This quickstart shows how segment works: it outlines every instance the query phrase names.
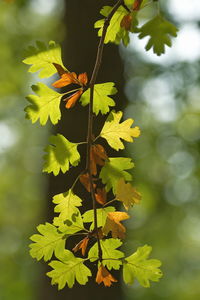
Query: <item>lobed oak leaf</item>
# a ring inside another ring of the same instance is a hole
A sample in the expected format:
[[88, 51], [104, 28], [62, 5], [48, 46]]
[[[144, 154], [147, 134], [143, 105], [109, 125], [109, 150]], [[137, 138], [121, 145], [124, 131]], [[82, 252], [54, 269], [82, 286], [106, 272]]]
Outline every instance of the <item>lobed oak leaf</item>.
[[152, 251], [152, 247], [146, 245], [142, 247], [138, 247], [137, 251], [125, 259], [123, 266], [123, 278], [126, 284], [133, 284], [135, 279], [136, 278], [141, 285], [146, 288], [150, 287], [150, 280], [156, 282], [160, 281], [159, 280], [162, 276], [162, 271], [158, 268], [161, 266], [161, 262], [159, 260], [155, 259], [148, 259], [149, 255]]
[[[115, 208], [111, 206], [106, 207], [97, 209], [97, 219], [98, 227], [103, 227], [105, 224], [107, 217], [108, 213], [110, 212], [114, 212], [115, 210]], [[90, 226], [90, 230], [93, 230], [95, 226], [94, 225], [94, 213], [93, 209], [92, 209], [85, 212], [82, 217], [83, 217], [83, 222], [86, 223], [93, 223]]]
[[[122, 242], [118, 239], [114, 238], [110, 238], [108, 239], [104, 239], [100, 240], [100, 243], [102, 251], [102, 264], [108, 268], [108, 270], [115, 269], [115, 270], [119, 270], [121, 265], [122, 265], [122, 258], [124, 257], [124, 253], [116, 248], [119, 248], [122, 244]], [[91, 262], [93, 262], [99, 259], [98, 247], [98, 243], [96, 242], [90, 249], [88, 254], [88, 258], [89, 258]]]
[[[105, 82], [107, 83], [95, 84], [94, 87], [94, 91], [93, 108], [93, 112], [97, 115], [98, 115], [100, 111], [103, 114], [109, 113], [110, 107], [116, 106], [114, 100], [109, 96], [112, 95], [113, 95], [117, 93], [117, 89], [115, 87], [113, 82]], [[90, 100], [90, 89], [87, 89], [83, 94], [80, 99], [82, 106], [85, 106], [89, 104]]]
[[86, 250], [89, 240], [89, 239], [90, 238], [86, 237], [80, 241], [72, 250], [74, 252], [78, 252], [76, 251], [81, 250], [83, 256], [85, 256]]
[[43, 172], [51, 173], [52, 171], [55, 176], [59, 175], [60, 170], [64, 173], [69, 170], [70, 164], [73, 166], [77, 166], [80, 160], [80, 155], [77, 149], [78, 144], [74, 143], [72, 143], [66, 139], [63, 135], [59, 134], [55, 135], [57, 136], [51, 136], [50, 138], [50, 142], [51, 144], [46, 147], [44, 151], [48, 153], [44, 156], [45, 164], [44, 162]]
[[141, 198], [141, 194], [129, 183], [126, 183], [124, 179], [122, 177], [117, 184], [116, 193], [116, 199], [122, 202], [126, 210], [128, 210], [133, 204], [137, 204], [140, 203]]
[[140, 28], [138, 30], [139, 34], [139, 38], [141, 39], [149, 35], [149, 39], [145, 48], [147, 51], [153, 48], [153, 52], [159, 56], [164, 53], [165, 53], [165, 45], [171, 47], [172, 45], [171, 41], [170, 36], [175, 37], [177, 36], [177, 32], [178, 30], [173, 24], [166, 20], [160, 15], [158, 15], [146, 23]]
[[61, 97], [62, 99], [62, 94], [56, 92], [45, 85], [45, 84], [41, 83], [37, 83], [37, 84], [32, 86], [32, 90], [34, 91], [35, 95], [29, 95], [25, 98], [31, 103], [25, 109], [26, 114], [26, 118], [30, 120], [34, 123], [39, 120], [42, 126], [46, 124], [49, 118], [53, 125], [57, 124], [61, 117], [60, 107]]
[[60, 65], [65, 72], [67, 72], [67, 70], [63, 64], [62, 62], [60, 45], [56, 44], [54, 41], [50, 41], [48, 46], [46, 46], [44, 42], [37, 41], [36, 43], [36, 47], [32, 46], [30, 46], [27, 50], [25, 54], [26, 58], [22, 62], [31, 66], [28, 71], [32, 73], [35, 72], [39, 71], [39, 77], [42, 78], [49, 77], [53, 75], [57, 72], [57, 69], [55, 65]]
[[84, 285], [88, 282], [88, 277], [92, 276], [91, 271], [84, 264], [85, 260], [81, 258], [75, 257], [71, 251], [67, 250], [65, 250], [62, 256], [58, 257], [60, 259], [58, 260], [54, 260], [49, 263], [49, 265], [52, 269], [54, 269], [47, 273], [47, 277], [48, 276], [52, 279], [51, 281], [53, 285], [58, 283], [58, 289], [60, 290], [64, 288], [66, 284], [67, 284], [69, 288], [72, 288], [76, 280], [79, 284]]
[[97, 188], [97, 192], [95, 194], [96, 201], [100, 204], [103, 205], [106, 203], [107, 198], [107, 194], [105, 190], [105, 188]]
[[104, 166], [103, 166], [99, 175], [102, 180], [103, 184], [106, 184], [105, 188], [107, 192], [111, 189], [112, 189], [114, 194], [116, 193], [116, 189], [118, 182], [121, 178], [123, 178], [127, 181], [131, 181], [133, 179], [132, 178], [131, 174], [124, 170], [128, 170], [133, 168], [134, 167], [134, 163], [132, 162], [130, 158], [119, 157], [115, 157], [113, 158], [109, 158], [106, 162]]
[[100, 136], [105, 139], [106, 139], [108, 143], [111, 147], [117, 151], [120, 149], [124, 149], [124, 145], [121, 140], [122, 139], [128, 142], [133, 142], [133, 138], [137, 138], [140, 134], [140, 130], [138, 126], [131, 128], [132, 125], [134, 121], [133, 119], [128, 119], [120, 123], [120, 121], [123, 115], [123, 114], [120, 110], [119, 112], [111, 111], [101, 131]]
[[120, 222], [129, 218], [129, 216], [127, 213], [123, 212], [109, 212], [107, 216], [106, 222], [104, 227], [103, 228], [103, 232], [106, 236], [110, 231], [111, 233], [113, 238], [118, 238], [122, 239], [126, 237], [125, 236], [126, 229]]
[[96, 277], [96, 281], [99, 285], [102, 281], [104, 285], [105, 286], [110, 287], [112, 284], [112, 282], [117, 282], [117, 280], [110, 274], [112, 273], [109, 273], [107, 269], [101, 264], [98, 270]]

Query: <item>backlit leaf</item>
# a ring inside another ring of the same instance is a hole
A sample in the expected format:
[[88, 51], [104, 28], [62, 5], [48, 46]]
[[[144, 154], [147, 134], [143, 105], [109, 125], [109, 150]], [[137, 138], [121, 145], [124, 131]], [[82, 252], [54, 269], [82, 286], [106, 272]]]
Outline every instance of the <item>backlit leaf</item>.
[[[93, 112], [97, 115], [98, 115], [100, 111], [103, 115], [104, 114], [108, 113], [110, 109], [109, 107], [111, 107], [115, 106], [115, 104], [114, 100], [110, 97], [109, 96], [117, 93], [117, 89], [114, 87], [114, 83], [112, 82], [107, 82], [105, 83], [99, 84], [95, 84], [94, 89], [93, 109]], [[87, 91], [83, 93], [80, 99], [81, 104], [84, 106], [88, 105], [90, 101], [90, 89], [86, 90]]]
[[133, 137], [137, 137], [140, 135], [140, 131], [139, 127], [137, 127], [131, 128], [132, 124], [133, 124], [134, 120], [130, 119], [128, 119], [120, 123], [123, 114], [120, 110], [119, 112], [111, 111], [104, 125], [100, 134], [101, 137], [105, 138], [110, 146], [114, 149], [118, 151], [120, 149], [124, 149], [124, 145], [121, 140], [122, 139], [128, 142], [133, 142]]
[[96, 277], [96, 281], [99, 285], [102, 281], [104, 284], [104, 286], [109, 287], [112, 285], [112, 282], [117, 282], [117, 281], [108, 271], [105, 267], [101, 264], [98, 270]]
[[106, 186], [106, 191], [108, 191], [112, 189], [114, 194], [115, 194], [117, 185], [120, 179], [123, 177], [125, 181], [129, 181], [133, 180], [131, 174], [124, 170], [128, 170], [131, 169], [135, 166], [134, 165], [130, 158], [118, 157], [114, 158], [109, 158], [109, 159], [102, 168], [99, 176], [102, 180], [102, 181]]
[[82, 205], [82, 201], [78, 196], [74, 194], [72, 190], [67, 191], [69, 192], [59, 194], [54, 196], [53, 199], [53, 203], [56, 204], [57, 204], [54, 209], [54, 212], [59, 213], [59, 218], [63, 220], [63, 221], [68, 220], [72, 220], [73, 217], [79, 213], [79, 210], [76, 208]]
[[122, 202], [126, 210], [128, 210], [133, 204], [137, 204], [140, 203], [141, 198], [141, 194], [129, 183], [126, 183], [123, 178], [121, 179], [120, 179], [117, 185], [116, 192], [116, 199]]
[[129, 218], [129, 217], [128, 213], [116, 211], [118, 212], [112, 212], [108, 213], [105, 225], [103, 228], [103, 232], [106, 236], [110, 231], [111, 233], [113, 238], [118, 238], [123, 239], [125, 236], [126, 228], [122, 225], [121, 221], [125, 220]]
[[51, 136], [50, 138], [50, 142], [51, 144], [46, 147], [44, 151], [48, 153], [44, 156], [45, 163], [44, 164], [43, 172], [51, 173], [52, 171], [55, 176], [60, 172], [60, 170], [64, 173], [69, 170], [69, 166], [70, 164], [73, 166], [77, 166], [80, 160], [80, 155], [77, 149], [78, 144], [69, 142], [63, 135], [59, 134], [55, 135], [57, 136]]
[[65, 250], [64, 254], [61, 256], [59, 261], [57, 260], [51, 261], [48, 266], [51, 266], [53, 270], [47, 273], [47, 277], [48, 276], [53, 279], [52, 280], [52, 284], [58, 284], [58, 289], [60, 290], [64, 288], [66, 284], [67, 284], [69, 288], [72, 288], [76, 279], [79, 284], [84, 285], [88, 282], [88, 278], [92, 275], [90, 270], [84, 265], [84, 259], [79, 258], [75, 257], [71, 251], [67, 250]]
[[171, 23], [166, 20], [162, 17], [162, 16], [158, 15], [146, 23], [140, 28], [139, 27], [138, 32], [140, 32], [139, 37], [141, 39], [147, 36], [151, 37], [150, 38], [146, 46], [146, 50], [150, 50], [152, 47], [154, 52], [155, 53], [159, 56], [164, 53], [165, 53], [165, 45], [171, 47], [172, 43], [171, 42], [170, 36], [176, 37], [178, 29]]
[[[108, 206], [108, 207], [97, 209], [97, 219], [98, 227], [104, 226], [106, 221], [107, 216], [109, 212], [114, 212], [115, 210], [115, 208], [111, 206]], [[93, 210], [89, 210], [85, 212], [82, 217], [83, 217], [83, 222], [86, 223], [92, 223], [90, 227], [90, 230], [93, 230], [94, 228], [94, 212]]]
[[133, 284], [134, 282], [135, 277], [143, 287], [150, 287], [150, 280], [156, 282], [162, 277], [162, 273], [160, 269], [158, 268], [161, 266], [161, 262], [159, 260], [155, 259], [148, 259], [150, 253], [152, 249], [150, 246], [146, 245], [138, 248], [137, 251], [130, 256], [126, 258], [125, 257], [125, 261], [123, 265], [123, 278], [126, 284]]
[[50, 260], [54, 252], [57, 257], [58, 254], [63, 252], [65, 247], [65, 241], [63, 233], [58, 232], [57, 228], [53, 225], [49, 223], [44, 223], [46, 224], [40, 224], [37, 228], [37, 229], [40, 234], [35, 234], [30, 237], [30, 238], [34, 243], [30, 244], [30, 255], [38, 260], [42, 259], [43, 257], [45, 261], [46, 261]]
[[63, 69], [67, 71], [62, 62], [60, 45], [56, 44], [54, 41], [50, 41], [48, 46], [45, 45], [45, 43], [37, 41], [36, 43], [36, 47], [32, 46], [30, 46], [27, 50], [25, 55], [26, 57], [23, 61], [25, 64], [32, 65], [29, 69], [29, 72], [33, 73], [34, 72], [40, 71], [39, 76], [41, 78], [49, 77], [57, 73], [57, 68], [53, 65], [56, 64], [60, 65]]
[[[108, 268], [110, 271], [112, 268], [119, 271], [121, 264], [122, 266], [122, 262], [120, 259], [124, 257], [124, 253], [118, 250], [115, 249], [119, 248], [122, 244], [122, 243], [119, 239], [109, 238], [111, 239], [101, 240], [100, 241], [102, 252], [102, 257], [103, 259], [102, 264]], [[96, 261], [98, 258], [98, 248], [97, 241], [92, 248], [90, 250], [88, 254], [88, 258], [89, 258], [91, 262]]]
[[54, 225], [57, 226], [59, 231], [66, 234], [66, 236], [73, 234], [80, 231], [85, 231], [84, 225], [83, 224], [83, 220], [80, 212], [77, 207], [77, 211], [78, 211], [75, 216], [74, 214], [71, 219], [72, 220], [63, 220], [62, 218], [58, 217], [54, 217], [53, 222]]
[[[127, 14], [127, 10], [122, 6], [120, 6], [115, 13], [111, 19], [109, 27], [108, 27], [104, 43], [112, 42], [116, 42], [117, 36], [120, 32], [121, 31], [121, 27], [120, 24], [123, 17]], [[98, 36], [101, 36], [105, 19], [101, 19], [96, 22], [94, 26], [96, 28], [100, 28], [98, 32]], [[107, 17], [113, 8], [110, 6], [105, 6], [101, 9], [100, 13], [105, 17]]]
[[33, 85], [32, 88], [36, 95], [29, 95], [25, 98], [32, 104], [25, 108], [26, 116], [26, 118], [30, 120], [34, 123], [38, 120], [39, 120], [41, 125], [45, 125], [47, 123], [48, 119], [49, 118], [52, 123], [53, 124], [57, 124], [58, 122], [61, 118], [60, 106], [60, 102], [62, 97], [62, 94], [56, 92], [45, 85], [46, 84], [41, 83], [36, 84], [38, 85]]

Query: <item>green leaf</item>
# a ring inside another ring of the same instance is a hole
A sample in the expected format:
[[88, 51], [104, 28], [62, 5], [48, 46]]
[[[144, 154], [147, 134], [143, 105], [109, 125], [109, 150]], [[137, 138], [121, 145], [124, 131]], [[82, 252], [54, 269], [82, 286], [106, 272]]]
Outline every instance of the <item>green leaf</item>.
[[40, 224], [37, 228], [37, 229], [40, 234], [35, 234], [30, 237], [30, 238], [34, 243], [30, 243], [30, 255], [38, 260], [42, 259], [44, 256], [44, 260], [46, 261], [50, 260], [54, 252], [56, 256], [60, 254], [64, 251], [65, 245], [65, 239], [63, 233], [58, 232], [57, 228], [53, 225], [49, 223], [44, 223], [46, 224]]
[[[119, 271], [121, 264], [122, 266], [122, 261], [119, 259], [124, 257], [124, 253], [115, 249], [122, 245], [122, 242], [118, 239], [117, 239], [109, 238], [111, 239], [101, 240], [100, 241], [102, 251], [102, 255], [103, 261], [102, 260], [103, 265], [107, 267], [110, 271], [112, 268]], [[98, 246], [97, 241], [92, 248], [90, 250], [88, 254], [88, 257], [92, 263], [98, 259]]]
[[76, 279], [79, 284], [84, 285], [88, 282], [88, 277], [92, 276], [91, 272], [84, 264], [84, 259], [79, 258], [75, 257], [71, 251], [67, 250], [66, 249], [64, 253], [61, 258], [60, 256], [60, 261], [56, 260], [50, 262], [49, 265], [54, 269], [46, 274], [48, 276], [53, 279], [52, 280], [52, 284], [58, 284], [58, 289], [60, 290], [64, 288], [66, 284], [67, 284], [69, 288], [72, 288]]
[[44, 157], [45, 162], [44, 165], [43, 172], [51, 173], [52, 171], [55, 176], [59, 174], [60, 170], [64, 173], [69, 170], [69, 163], [73, 166], [77, 166], [80, 160], [80, 155], [77, 149], [78, 144], [69, 142], [63, 135], [59, 134], [56, 135], [58, 136], [52, 136], [50, 137], [50, 141], [51, 145], [49, 145], [44, 149], [47, 153]]
[[135, 253], [130, 256], [126, 258], [123, 267], [123, 276], [125, 283], [129, 284], [133, 284], [135, 277], [143, 287], [150, 287], [150, 280], [153, 281], [157, 282], [162, 277], [162, 273], [160, 269], [158, 268], [161, 266], [161, 262], [159, 260], [155, 259], [148, 259], [150, 253], [152, 249], [150, 246], [146, 245], [142, 247], [139, 247]]
[[85, 229], [83, 224], [83, 220], [80, 212], [78, 208], [77, 209], [77, 213], [72, 216], [71, 220], [63, 220], [62, 218], [58, 217], [54, 217], [53, 222], [54, 225], [57, 226], [59, 231], [66, 234], [66, 235], [70, 235], [80, 231], [85, 231]]
[[54, 212], [59, 213], [59, 218], [64, 221], [67, 220], [73, 220], [75, 215], [76, 216], [79, 212], [80, 211], [76, 208], [82, 205], [82, 201], [78, 196], [74, 194], [72, 190], [71, 189], [65, 193], [62, 193], [54, 196], [53, 199], [53, 203], [56, 204], [57, 204], [54, 209]]
[[30, 120], [34, 123], [39, 119], [41, 125], [45, 125], [47, 122], [49, 117], [53, 124], [57, 124], [61, 117], [60, 107], [60, 103], [62, 96], [62, 94], [56, 92], [45, 85], [46, 84], [40, 83], [36, 84], [38, 85], [33, 85], [32, 88], [36, 95], [29, 95], [25, 98], [32, 104], [25, 108], [26, 116], [26, 118]]
[[[101, 208], [97, 209], [97, 219], [98, 227], [104, 226], [106, 221], [107, 215], [110, 212], [114, 212], [115, 210], [115, 208], [111, 206], [107, 206], [109, 207]], [[89, 223], [92, 222], [91, 227], [90, 225], [90, 230], [93, 230], [94, 228], [94, 211], [92, 210], [88, 210], [82, 215], [84, 224], [85, 223]]]
[[[117, 89], [114, 87], [114, 83], [112, 82], [106, 82], [108, 83], [96, 84], [95, 83], [94, 90], [93, 108], [93, 112], [97, 115], [98, 115], [100, 111], [103, 115], [104, 114], [108, 113], [110, 109], [109, 107], [111, 106], [111, 107], [115, 106], [115, 103], [113, 99], [109, 97], [109, 95], [113, 95], [117, 93]], [[80, 99], [82, 105], [85, 106], [89, 104], [90, 100], [90, 89], [89, 89], [85, 92], [84, 92]]]
[[139, 127], [135, 126], [137, 127], [131, 128], [131, 127], [134, 121], [133, 119], [128, 119], [121, 123], [120, 122], [123, 114], [120, 110], [119, 112], [111, 111], [104, 125], [100, 134], [101, 137], [105, 138], [110, 146], [114, 149], [118, 151], [120, 149], [124, 149], [124, 145], [121, 140], [122, 139], [128, 142], [133, 142], [133, 137], [137, 137], [140, 135], [140, 131]]
[[[109, 42], [113, 42], [118, 43], [120, 42], [119, 37], [117, 40], [117, 35], [119, 35], [122, 30], [123, 30], [120, 25], [121, 21], [123, 18], [127, 13], [126, 9], [122, 6], [120, 6], [115, 13], [111, 19], [110, 24], [108, 27], [104, 43], [106, 44]], [[100, 28], [98, 32], [98, 36], [102, 36], [102, 32], [105, 19], [100, 19], [102, 20], [98, 20], [94, 25], [95, 28]], [[100, 13], [105, 17], [107, 17], [112, 9], [114, 8], [110, 6], [105, 6], [101, 9]]]
[[147, 36], [151, 36], [145, 48], [148, 52], [152, 47], [154, 52], [155, 53], [159, 56], [163, 53], [165, 53], [165, 45], [171, 47], [172, 45], [171, 41], [170, 36], [175, 36], [176, 38], [178, 29], [171, 23], [164, 19], [162, 16], [158, 15], [148, 22], [144, 24], [141, 28], [138, 29], [138, 32], [140, 32], [139, 37], [141, 39]]
[[134, 163], [132, 162], [130, 158], [118, 157], [116, 158], [109, 158], [109, 159], [105, 164], [101, 170], [100, 175], [99, 175], [102, 180], [103, 183], [106, 184], [106, 191], [108, 191], [112, 189], [114, 194], [115, 194], [117, 185], [119, 180], [123, 177], [125, 181], [129, 181], [133, 180], [131, 174], [125, 171], [126, 170], [132, 169], [134, 167]]
[[36, 43], [37, 47], [31, 46], [28, 48], [25, 55], [26, 57], [23, 61], [25, 64], [32, 65], [29, 69], [28, 71], [32, 73], [39, 71], [40, 71], [39, 76], [41, 78], [49, 77], [57, 73], [57, 70], [53, 64], [57, 64], [61, 65], [63, 69], [67, 71], [62, 62], [60, 45], [56, 44], [54, 41], [50, 41], [48, 46], [45, 45], [45, 43], [37, 41]]

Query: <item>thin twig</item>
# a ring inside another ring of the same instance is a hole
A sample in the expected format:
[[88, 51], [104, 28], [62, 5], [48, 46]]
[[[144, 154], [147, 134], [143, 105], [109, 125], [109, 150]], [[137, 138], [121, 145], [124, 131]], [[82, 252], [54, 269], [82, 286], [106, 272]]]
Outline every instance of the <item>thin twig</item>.
[[105, 19], [103, 28], [102, 33], [98, 47], [96, 59], [95, 64], [89, 85], [90, 91], [90, 98], [89, 109], [88, 122], [87, 143], [87, 154], [86, 169], [88, 173], [89, 176], [91, 195], [93, 203], [94, 219], [94, 228], [96, 232], [97, 237], [98, 251], [99, 260], [102, 261], [102, 252], [99, 235], [98, 232], [97, 215], [96, 200], [94, 187], [90, 164], [91, 158], [91, 148], [93, 141], [93, 109], [94, 89], [94, 85], [101, 65], [102, 59], [103, 50], [104, 46], [104, 42], [109, 24], [110, 24], [110, 21], [114, 14], [120, 6], [120, 5], [124, 4], [124, 0], [119, 0], [114, 6], [110, 13], [109, 14]]

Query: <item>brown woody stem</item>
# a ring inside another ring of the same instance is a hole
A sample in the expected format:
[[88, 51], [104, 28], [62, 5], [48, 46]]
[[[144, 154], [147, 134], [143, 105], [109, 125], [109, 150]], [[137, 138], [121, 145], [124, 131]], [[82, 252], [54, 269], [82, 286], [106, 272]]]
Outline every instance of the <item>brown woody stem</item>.
[[104, 45], [104, 42], [109, 24], [112, 17], [119, 7], [119, 6], [124, 4], [124, 0], [118, 0], [109, 14], [105, 19], [103, 28], [102, 33], [98, 47], [96, 59], [95, 64], [91, 78], [89, 83], [90, 93], [89, 113], [88, 118], [88, 122], [87, 143], [87, 156], [86, 169], [88, 173], [89, 177], [90, 184], [90, 188], [93, 205], [94, 217], [94, 230], [96, 231], [98, 248], [98, 252], [99, 260], [102, 261], [102, 252], [99, 235], [98, 232], [97, 213], [96, 202], [95, 192], [93, 183], [93, 179], [91, 171], [90, 163], [91, 159], [91, 148], [93, 141], [93, 107], [94, 91], [94, 87], [99, 70], [99, 69], [101, 65]]

